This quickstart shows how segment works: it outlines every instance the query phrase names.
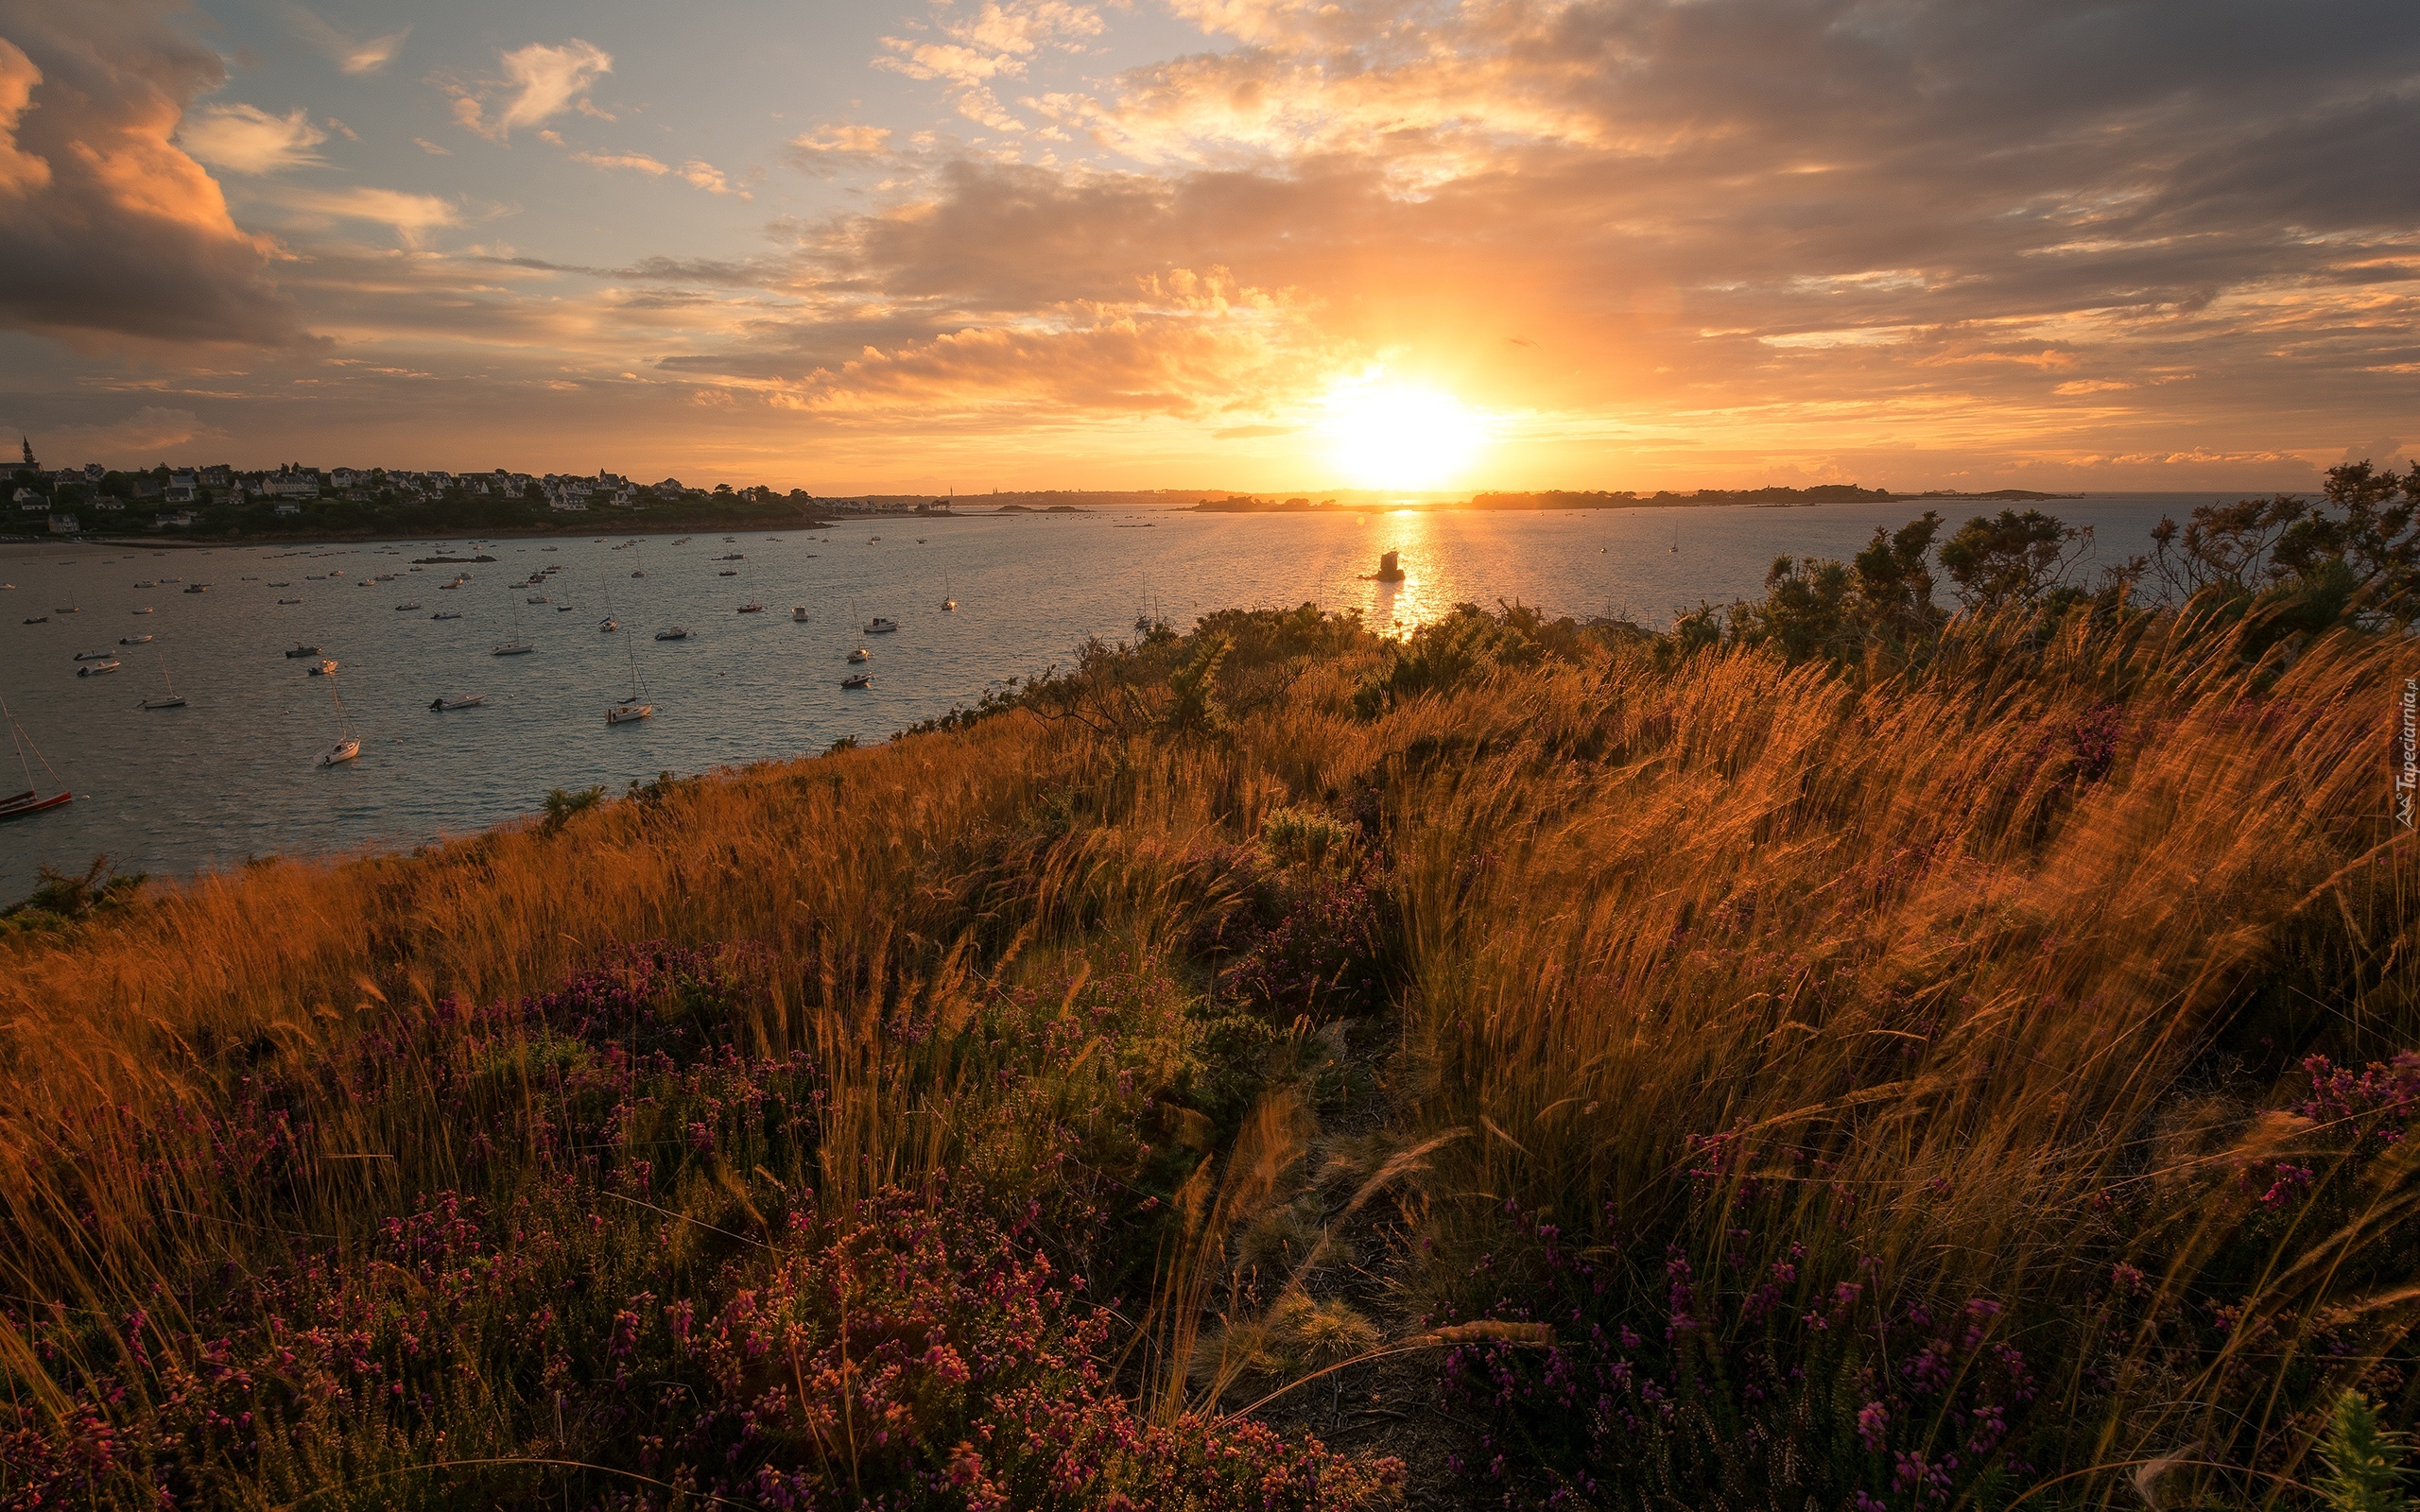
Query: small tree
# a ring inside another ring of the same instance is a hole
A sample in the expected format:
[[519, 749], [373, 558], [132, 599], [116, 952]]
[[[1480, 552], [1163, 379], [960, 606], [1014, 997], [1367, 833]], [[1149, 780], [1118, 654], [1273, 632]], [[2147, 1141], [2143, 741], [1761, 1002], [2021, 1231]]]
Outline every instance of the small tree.
[[2276, 576], [2307, 576], [2325, 561], [2343, 561], [2371, 585], [2376, 603], [2391, 610], [2408, 609], [2420, 594], [2420, 461], [2404, 476], [2364, 461], [2329, 469], [2323, 490], [2327, 507], [2310, 509], [2282, 532], [2272, 554]]
[[2308, 503], [2281, 493], [2268, 500], [2246, 499], [2230, 506], [2214, 504], [2195, 507], [2181, 530], [2172, 519], [2164, 516], [2152, 531], [2154, 549], [2151, 568], [2174, 593], [2185, 597], [2213, 586], [2242, 593], [2254, 591], [2264, 576], [2275, 575], [2274, 549], [2311, 512]]
[[2073, 526], [2043, 511], [2004, 509], [1996, 517], [1975, 517], [1962, 525], [1940, 549], [1941, 563], [1953, 580], [1960, 602], [1969, 609], [1991, 610], [2013, 604], [2030, 604], [2062, 583], [2070, 568], [2090, 549], [2091, 528]]
[[1935, 580], [1927, 558], [1941, 524], [1939, 514], [1929, 510], [1893, 532], [1878, 525], [1871, 541], [1853, 560], [1857, 578], [1858, 615], [1870, 632], [1893, 639], [1927, 633], [1938, 627], [1945, 616], [1932, 598]]

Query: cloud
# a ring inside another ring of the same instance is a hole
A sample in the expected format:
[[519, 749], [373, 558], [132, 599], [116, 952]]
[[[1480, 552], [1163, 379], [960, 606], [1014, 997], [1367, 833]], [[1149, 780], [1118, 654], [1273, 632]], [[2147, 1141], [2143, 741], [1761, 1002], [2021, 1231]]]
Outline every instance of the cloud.
[[437, 196], [369, 187], [327, 191], [286, 190], [278, 196], [276, 203], [309, 217], [372, 222], [391, 227], [406, 247], [420, 247], [430, 230], [460, 224], [460, 213], [455, 205]]
[[674, 172], [670, 165], [644, 153], [634, 153], [607, 155], [579, 151], [571, 154], [573, 161], [598, 167], [629, 169], [658, 177]]
[[43, 80], [41, 71], [20, 48], [0, 38], [0, 194], [21, 197], [48, 184], [52, 174], [46, 160], [20, 149], [17, 142], [18, 125], [30, 104], [33, 88]]
[[[514, 127], [535, 127], [566, 110], [596, 78], [612, 71], [613, 57], [592, 44], [575, 38], [560, 44], [533, 43], [498, 55], [504, 77], [475, 91], [458, 91], [453, 108], [457, 121], [467, 129], [499, 142], [506, 140]], [[493, 119], [485, 112], [499, 93], [510, 93]]]
[[178, 129], [177, 141], [191, 156], [212, 166], [252, 176], [297, 167], [324, 166], [326, 160], [312, 149], [327, 140], [330, 132], [314, 123], [301, 106], [284, 116], [275, 116], [248, 104], [210, 105], [188, 114]]
[[873, 65], [921, 80], [940, 80], [949, 84], [952, 102], [960, 114], [998, 131], [1019, 132], [1025, 125], [1003, 109], [990, 86], [994, 79], [1023, 76], [1035, 57], [1047, 49], [1074, 53], [1106, 28], [1096, 8], [1056, 0], [986, 0], [969, 15], [947, 9], [936, 21], [946, 42], [887, 36], [881, 39], [885, 53], [873, 59]]
[[744, 200], [752, 198], [748, 192], [731, 183], [722, 171], [700, 160], [686, 161], [680, 171], [682, 178], [692, 185], [717, 195], [734, 195]]
[[226, 433], [202, 421], [191, 409], [146, 405], [120, 421], [52, 428], [46, 447], [58, 454], [80, 458], [147, 465], [156, 462], [164, 451], [200, 439], [223, 437]]
[[0, 116], [9, 116], [0, 171], [0, 324], [41, 331], [96, 333], [159, 342], [205, 340], [281, 345], [302, 337], [294, 305], [269, 282], [270, 248], [235, 227], [216, 181], [174, 139], [181, 116], [193, 100], [224, 82], [224, 65], [216, 53], [185, 40], [170, 24], [174, 0], [125, 0], [110, 6], [56, 6], [38, 0], [0, 0], [0, 31], [11, 45], [0, 58]]
[[412, 142], [426, 153], [433, 156], [451, 156], [451, 149], [424, 138], [415, 137]]
[[372, 39], [360, 39], [339, 30], [300, 4], [288, 4], [285, 9], [289, 25], [303, 41], [334, 60], [345, 74], [357, 76], [378, 72], [399, 53], [411, 29], [408, 26], [397, 32]]

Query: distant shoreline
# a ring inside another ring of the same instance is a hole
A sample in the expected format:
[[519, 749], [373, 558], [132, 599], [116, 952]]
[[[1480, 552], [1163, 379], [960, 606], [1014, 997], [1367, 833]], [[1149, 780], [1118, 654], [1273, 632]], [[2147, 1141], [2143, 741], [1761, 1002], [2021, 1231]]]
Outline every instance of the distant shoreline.
[[1461, 501], [1342, 503], [1333, 499], [1315, 502], [1300, 497], [1280, 501], [1249, 495], [1201, 500], [1185, 512], [1242, 514], [1288, 514], [1382, 512], [1409, 509], [1436, 512], [1531, 512], [1689, 507], [1806, 507], [1830, 504], [1922, 502], [2025, 503], [2082, 499], [2089, 495], [2011, 489], [1971, 493], [1952, 490], [1906, 493], [1840, 484], [1802, 490], [1777, 487], [1748, 490], [1699, 490], [1687, 494], [1665, 492], [1643, 496], [1630, 492], [1552, 490], [1480, 492]]

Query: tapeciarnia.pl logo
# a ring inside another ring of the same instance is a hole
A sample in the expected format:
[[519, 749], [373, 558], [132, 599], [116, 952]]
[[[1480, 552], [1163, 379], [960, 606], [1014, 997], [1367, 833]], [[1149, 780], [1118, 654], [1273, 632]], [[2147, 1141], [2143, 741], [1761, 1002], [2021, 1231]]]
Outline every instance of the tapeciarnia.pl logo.
[[2414, 828], [2415, 788], [2420, 788], [2420, 677], [2406, 677], [2400, 699], [2400, 765], [2394, 781], [2394, 808], [2397, 821], [2407, 829]]

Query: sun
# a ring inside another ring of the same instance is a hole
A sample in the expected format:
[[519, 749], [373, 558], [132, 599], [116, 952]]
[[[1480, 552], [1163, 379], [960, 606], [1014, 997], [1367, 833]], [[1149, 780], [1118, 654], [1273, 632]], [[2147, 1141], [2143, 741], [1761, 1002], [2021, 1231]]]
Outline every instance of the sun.
[[1484, 418], [1451, 394], [1379, 376], [1342, 380], [1329, 392], [1318, 429], [1327, 439], [1329, 460], [1348, 485], [1368, 489], [1434, 490], [1450, 486], [1473, 461], [1488, 438]]

